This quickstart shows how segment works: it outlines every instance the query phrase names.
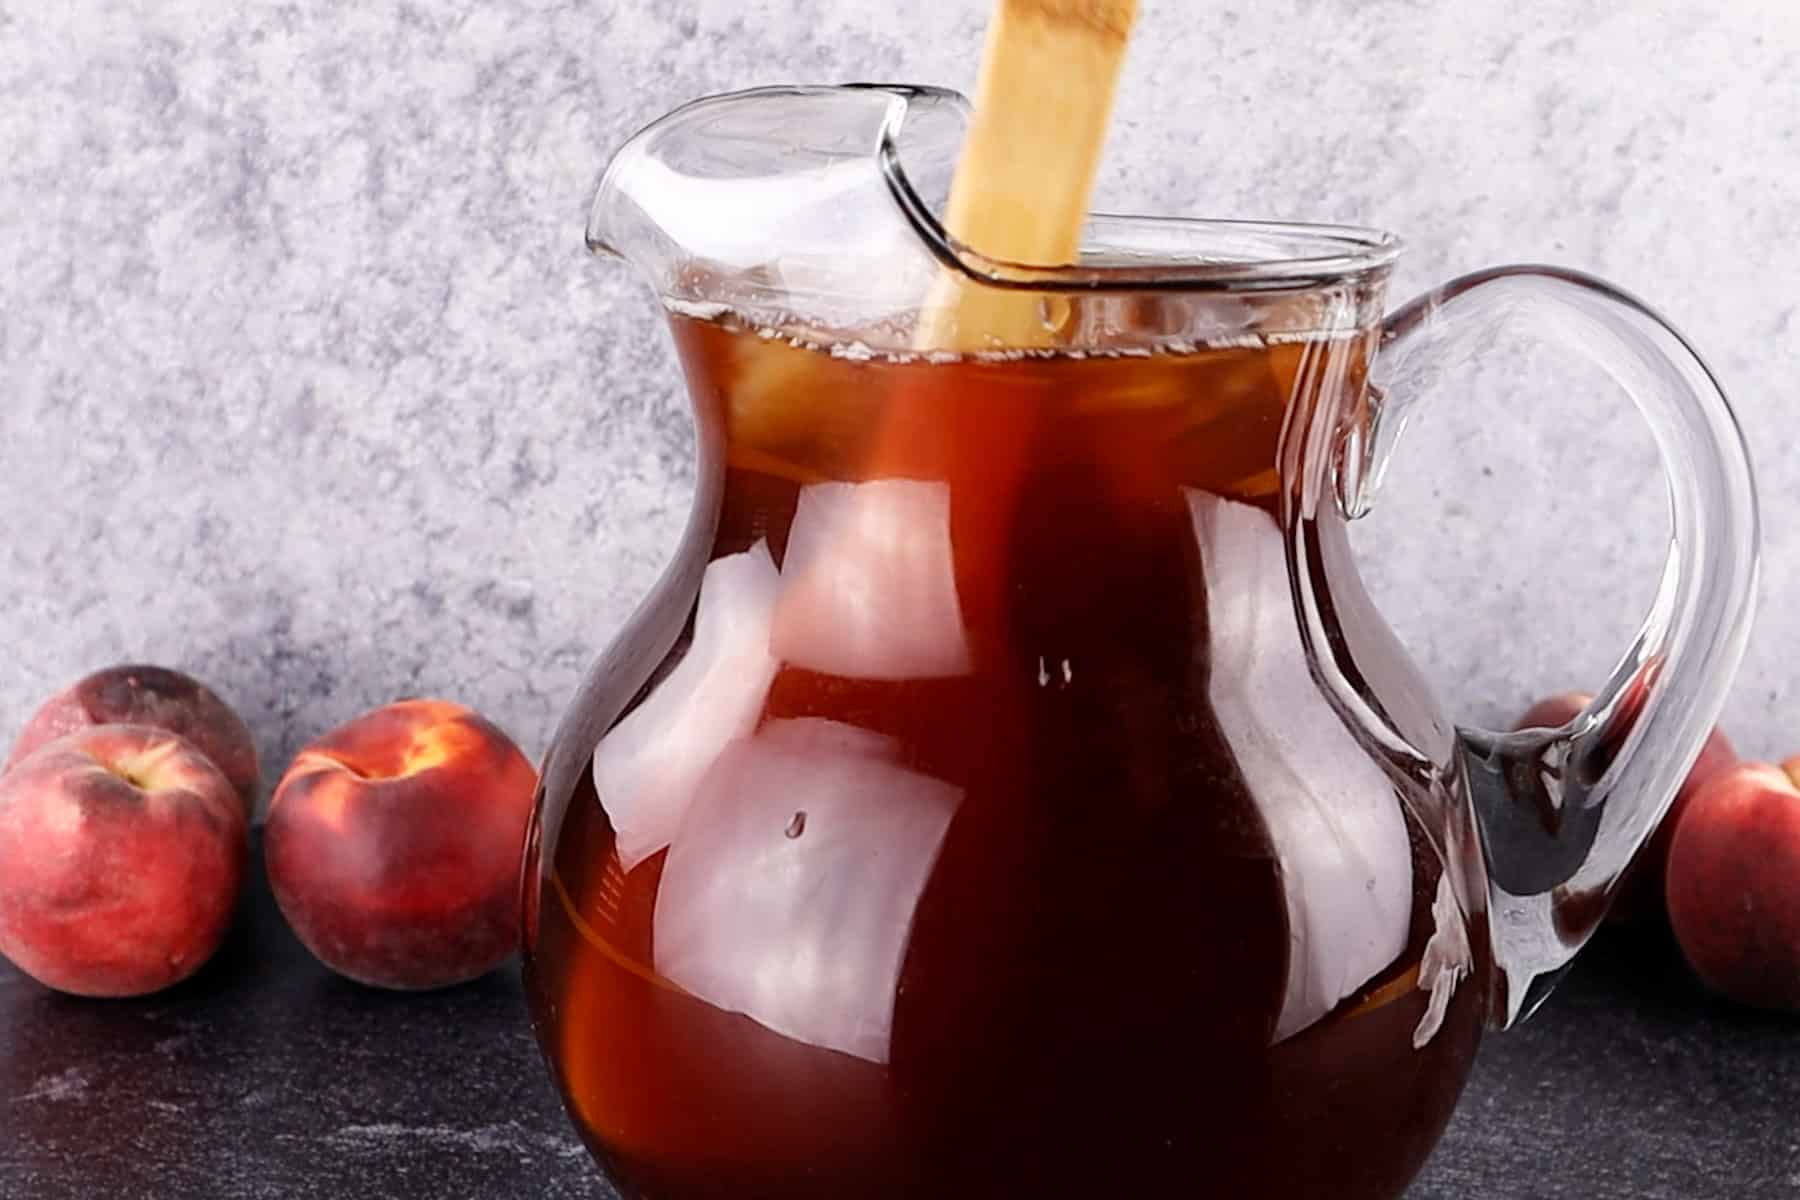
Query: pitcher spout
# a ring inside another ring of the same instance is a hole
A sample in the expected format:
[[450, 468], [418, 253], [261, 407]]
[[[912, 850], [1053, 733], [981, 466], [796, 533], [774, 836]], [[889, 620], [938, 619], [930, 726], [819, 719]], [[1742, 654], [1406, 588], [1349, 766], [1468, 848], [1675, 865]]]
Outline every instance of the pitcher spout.
[[894, 194], [897, 188], [926, 206], [946, 191], [967, 118], [967, 102], [953, 92], [901, 86], [769, 87], [701, 99], [665, 115], [630, 138], [607, 165], [590, 209], [585, 238], [590, 251], [633, 263], [667, 301], [728, 307], [754, 318], [842, 329], [915, 308], [937, 262]]
[[633, 159], [639, 156], [643, 132], [639, 132], [608, 161], [590, 207], [585, 229], [585, 243], [589, 253], [630, 262], [632, 257], [627, 248], [635, 243], [626, 231], [629, 227], [626, 215], [630, 204], [631, 186], [622, 180], [634, 177]]

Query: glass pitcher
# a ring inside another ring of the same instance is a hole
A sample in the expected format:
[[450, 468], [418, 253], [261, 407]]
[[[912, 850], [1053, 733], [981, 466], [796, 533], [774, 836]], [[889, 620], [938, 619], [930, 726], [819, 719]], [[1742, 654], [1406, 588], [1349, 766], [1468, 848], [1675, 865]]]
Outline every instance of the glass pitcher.
[[[1078, 264], [1050, 270], [984, 260], [938, 224], [968, 108], [957, 94], [908, 86], [766, 89], [697, 101], [638, 133], [609, 166], [592, 209], [588, 242], [646, 274], [667, 309], [695, 408], [699, 462], [694, 512], [669, 570], [588, 676], [547, 757], [526, 868], [526, 970], [536, 1032], [575, 1125], [627, 1197], [1397, 1197], [1445, 1127], [1485, 1026], [1507, 1027], [1537, 1004], [1597, 922], [1632, 853], [1652, 833], [1720, 708], [1746, 638], [1757, 555], [1751, 470], [1727, 403], [1694, 352], [1654, 313], [1602, 282], [1556, 269], [1511, 266], [1462, 278], [1382, 318], [1394, 238], [1351, 228], [1095, 216]], [[1345, 525], [1367, 508], [1422, 375], [1469, 354], [1498, 314], [1531, 316], [1604, 366], [1650, 422], [1670, 479], [1674, 537], [1660, 592], [1639, 634], [1591, 707], [1561, 729], [1498, 733], [1452, 725], [1369, 601], [1350, 555]], [[1003, 290], [1035, 315], [1028, 337], [938, 341], [966, 290]]]

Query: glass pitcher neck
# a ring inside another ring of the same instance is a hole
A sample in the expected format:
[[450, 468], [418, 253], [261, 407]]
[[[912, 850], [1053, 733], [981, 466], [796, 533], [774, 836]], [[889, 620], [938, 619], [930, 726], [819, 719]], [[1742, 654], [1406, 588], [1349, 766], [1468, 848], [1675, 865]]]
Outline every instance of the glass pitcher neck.
[[[953, 91], [909, 86], [768, 87], [695, 101], [658, 120], [630, 139], [609, 164], [591, 209], [586, 238], [591, 249], [630, 260], [666, 299], [740, 311], [751, 323], [830, 334], [910, 329], [946, 270], [977, 287], [1091, 296], [1159, 293], [1256, 303], [1247, 297], [1281, 297], [1283, 306], [1315, 294], [1376, 294], [1399, 248], [1395, 237], [1352, 227], [1096, 215], [1089, 220], [1079, 261], [1059, 268], [1025, 266], [990, 260], [948, 236], [940, 220], [969, 116], [968, 101]], [[1332, 324], [1293, 326], [1275, 332], [1310, 333], [1344, 326], [1340, 303], [1333, 301]]]

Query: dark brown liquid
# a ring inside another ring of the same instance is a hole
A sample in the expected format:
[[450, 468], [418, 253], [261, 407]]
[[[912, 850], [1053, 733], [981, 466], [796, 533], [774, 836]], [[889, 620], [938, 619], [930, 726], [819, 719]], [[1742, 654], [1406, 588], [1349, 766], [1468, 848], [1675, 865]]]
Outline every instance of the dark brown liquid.
[[[784, 628], [808, 662], [875, 664], [867, 670], [811, 669], [784, 658], [747, 730], [717, 759], [673, 846], [626, 870], [589, 762], [567, 796], [546, 795], [540, 887], [529, 900], [528, 973], [537, 1027], [576, 1125], [628, 1195], [658, 1198], [1176, 1196], [1385, 1198], [1399, 1195], [1444, 1126], [1478, 1040], [1486, 968], [1473, 959], [1433, 1036], [1413, 1048], [1430, 996], [1419, 983], [1442, 867], [1397, 796], [1380, 834], [1348, 821], [1353, 852], [1389, 847], [1373, 869], [1402, 883], [1385, 950], [1292, 1029], [1290, 971], [1320, 927], [1297, 924], [1295, 842], [1337, 781], [1299, 801], [1280, 793], [1281, 731], [1238, 717], [1219, 675], [1228, 659], [1255, 685], [1262, 660], [1214, 638], [1215, 605], [1233, 586], [1228, 540], [1201, 547], [1195, 496], [1227, 500], [1242, 526], [1277, 538], [1278, 442], [1306, 388], [1358, 388], [1366, 345], [1339, 340], [1149, 356], [937, 362], [835, 357], [716, 323], [677, 318], [674, 327], [700, 415], [704, 506], [691, 550], [714, 560], [765, 544], [785, 583], [797, 572], [787, 553], [805, 489], [830, 481], [908, 480], [949, 505], [944, 549], [961, 631], [925, 641], [879, 585], [861, 594], [841, 578]], [[859, 962], [830, 922], [904, 932], [893, 978], [842, 980]], [[775, 736], [802, 729], [869, 735], [876, 767], [856, 749], [786, 756]], [[651, 698], [696, 639], [690, 594], [675, 605], [688, 623], [661, 667], [619, 685]], [[762, 859], [705, 857], [733, 813], [743, 814]], [[748, 931], [715, 936], [659, 906], [679, 904]], [[793, 803], [769, 812], [769, 763], [790, 771]], [[809, 562], [861, 553], [828, 539]], [[1312, 713], [1322, 700], [1297, 693], [1277, 700]], [[846, 636], [858, 622], [900, 645]], [[849, 958], [789, 960], [822, 945]], [[884, 825], [909, 804], [923, 816], [910, 825]], [[739, 899], [707, 910], [706, 886]]]

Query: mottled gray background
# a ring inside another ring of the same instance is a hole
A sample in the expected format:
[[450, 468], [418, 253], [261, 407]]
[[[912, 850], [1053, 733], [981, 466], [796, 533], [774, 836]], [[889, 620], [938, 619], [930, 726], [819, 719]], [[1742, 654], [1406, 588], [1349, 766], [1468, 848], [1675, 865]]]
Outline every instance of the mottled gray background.
[[[365, 708], [402, 694], [441, 693], [485, 709], [537, 754], [584, 666], [654, 579], [684, 519], [691, 483], [688, 418], [650, 295], [621, 268], [581, 253], [580, 220], [606, 154], [634, 127], [694, 95], [764, 82], [896, 78], [971, 87], [985, 0], [900, 5], [828, 0], [494, 0], [401, 4], [0, 3], [0, 623], [10, 651], [0, 681], [0, 737], [9, 736], [41, 696], [88, 669], [129, 656], [184, 666], [217, 684], [256, 727], [272, 779], [297, 745]], [[1756, 452], [1768, 515], [1763, 616], [1727, 720], [1744, 749], [1763, 756], [1800, 751], [1793, 589], [1800, 586], [1793, 381], [1800, 376], [1800, 14], [1780, 2], [1431, 4], [1406, 0], [1146, 0], [1099, 198], [1106, 209], [1353, 221], [1395, 228], [1411, 242], [1394, 297], [1494, 260], [1549, 260], [1601, 273], [1654, 300], [1703, 346], [1736, 402]], [[1396, 626], [1462, 716], [1504, 721], [1536, 692], [1599, 679], [1635, 625], [1662, 550], [1663, 518], [1652, 450], [1623, 402], [1576, 365], [1501, 341], [1513, 364], [1454, 380], [1405, 445], [1381, 507], [1359, 533], [1370, 579]]]

